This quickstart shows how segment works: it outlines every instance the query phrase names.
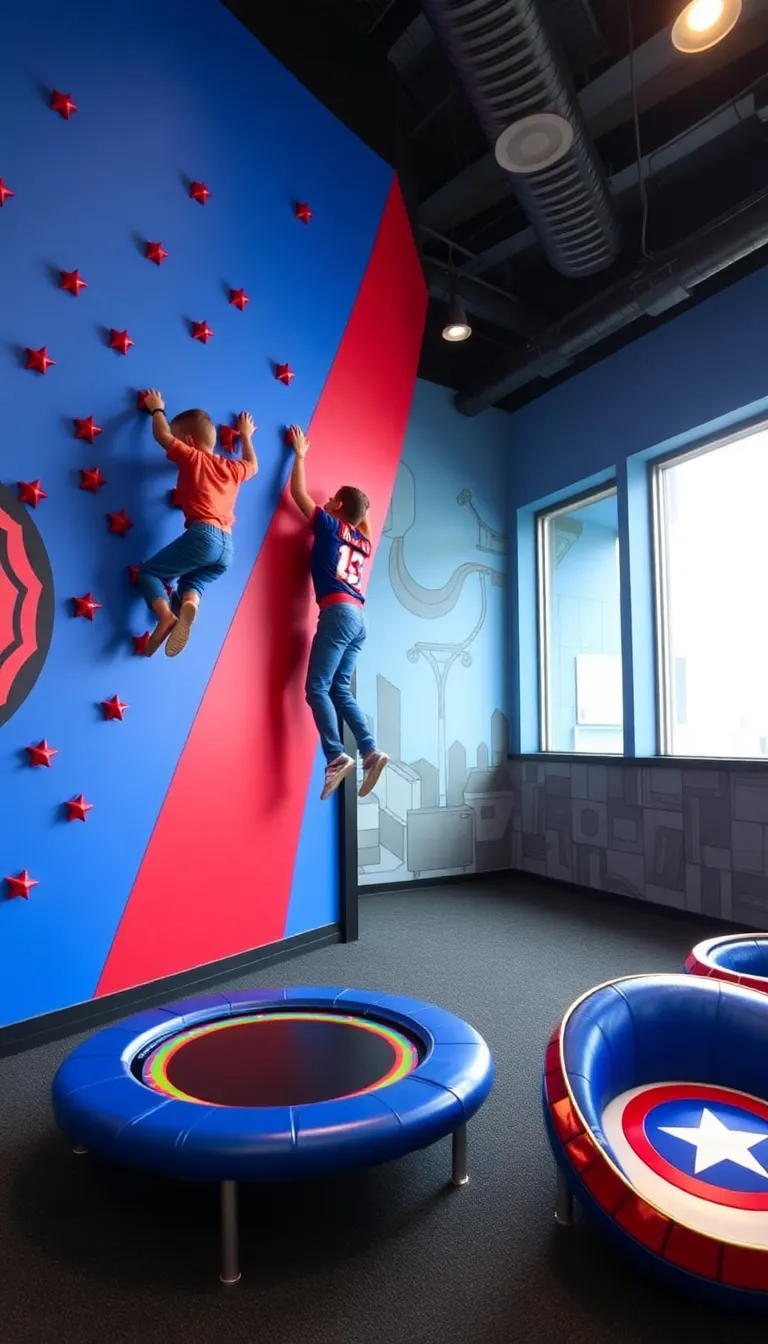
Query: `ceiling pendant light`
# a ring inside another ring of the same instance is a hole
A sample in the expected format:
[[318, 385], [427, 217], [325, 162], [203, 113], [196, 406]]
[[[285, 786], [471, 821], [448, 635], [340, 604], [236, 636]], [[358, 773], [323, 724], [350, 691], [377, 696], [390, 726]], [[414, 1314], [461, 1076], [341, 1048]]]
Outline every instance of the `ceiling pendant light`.
[[472, 333], [472, 329], [467, 320], [466, 313], [455, 296], [450, 303], [442, 333], [443, 339], [449, 342], [461, 342], [469, 339]]
[[671, 36], [673, 45], [682, 53], [691, 54], [706, 51], [718, 43], [729, 34], [736, 24], [742, 12], [743, 0], [690, 0], [673, 24]]

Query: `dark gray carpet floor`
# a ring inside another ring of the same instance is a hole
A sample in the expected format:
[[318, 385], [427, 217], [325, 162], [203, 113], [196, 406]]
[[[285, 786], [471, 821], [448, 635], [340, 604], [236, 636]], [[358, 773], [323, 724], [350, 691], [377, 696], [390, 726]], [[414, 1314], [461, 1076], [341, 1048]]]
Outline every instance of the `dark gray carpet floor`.
[[703, 921], [677, 921], [643, 907], [621, 907], [543, 886], [487, 884], [369, 897], [362, 902], [360, 943], [324, 949], [235, 983], [347, 984], [413, 994], [436, 1002], [467, 1018], [486, 1036], [499, 1074], [491, 1098], [470, 1126], [470, 1184], [460, 1191], [449, 1187], [450, 1141], [395, 1164], [309, 1185], [244, 1188], [242, 1202], [243, 1282], [228, 1291], [218, 1285], [217, 1191], [208, 1187], [161, 1182], [74, 1156], [52, 1122], [48, 1098], [52, 1074], [74, 1039], [0, 1061], [0, 1344], [380, 1344], [652, 1344], [672, 1338], [727, 1344], [739, 1332], [740, 1344], [765, 1339], [765, 1325], [750, 1318], [738, 1321], [672, 1296], [630, 1266], [582, 1220], [568, 1233], [553, 1226], [553, 1173], [538, 1104], [540, 1067], [547, 1034], [572, 999], [592, 984], [622, 973], [679, 968], [691, 942], [713, 931]]

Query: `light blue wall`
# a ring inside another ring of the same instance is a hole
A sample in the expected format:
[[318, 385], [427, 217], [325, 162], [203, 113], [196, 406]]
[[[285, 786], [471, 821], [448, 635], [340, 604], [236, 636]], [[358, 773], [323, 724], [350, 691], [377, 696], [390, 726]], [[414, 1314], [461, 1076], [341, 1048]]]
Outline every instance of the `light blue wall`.
[[611, 478], [617, 479], [621, 544], [622, 645], [625, 686], [625, 754], [650, 755], [656, 751], [651, 567], [649, 546], [647, 460], [768, 414], [768, 269], [764, 268], [531, 403], [508, 420], [510, 532], [517, 540], [511, 584], [512, 643], [510, 712], [515, 746], [522, 751], [538, 750], [533, 519], [536, 509]]
[[419, 380], [389, 516], [368, 587], [369, 638], [358, 667], [358, 697], [392, 763], [370, 801], [359, 808], [361, 882], [403, 881], [416, 876], [509, 866], [511, 854], [511, 808], [507, 776], [508, 727], [505, 716], [508, 670], [505, 510], [504, 501], [509, 416], [496, 410], [471, 421], [456, 412], [450, 391]]

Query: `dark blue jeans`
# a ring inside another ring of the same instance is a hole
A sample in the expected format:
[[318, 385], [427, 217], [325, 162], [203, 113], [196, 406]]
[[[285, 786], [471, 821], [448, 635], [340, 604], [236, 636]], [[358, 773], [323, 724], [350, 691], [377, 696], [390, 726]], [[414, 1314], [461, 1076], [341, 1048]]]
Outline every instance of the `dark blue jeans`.
[[367, 636], [367, 626], [362, 606], [345, 602], [332, 605], [321, 610], [310, 656], [306, 684], [306, 698], [317, 726], [326, 760], [330, 762], [343, 753], [344, 749], [340, 734], [340, 720], [345, 720], [355, 737], [360, 754], [364, 757], [376, 746], [364, 717], [352, 694], [351, 682], [358, 656]]
[[206, 586], [222, 575], [231, 563], [233, 555], [232, 536], [211, 524], [195, 522], [179, 537], [142, 565], [139, 572], [139, 583], [147, 604], [166, 597], [164, 583], [178, 580], [178, 592], [195, 591], [201, 595]]

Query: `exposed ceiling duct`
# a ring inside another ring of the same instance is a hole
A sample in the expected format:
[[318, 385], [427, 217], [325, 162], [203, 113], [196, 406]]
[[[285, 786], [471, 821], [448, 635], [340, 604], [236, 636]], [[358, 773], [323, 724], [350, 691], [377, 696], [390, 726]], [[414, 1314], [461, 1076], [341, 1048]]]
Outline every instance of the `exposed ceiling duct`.
[[[497, 145], [505, 132], [512, 139], [508, 160], [519, 167], [510, 180], [551, 264], [566, 277], [582, 277], [604, 270], [615, 259], [619, 247], [617, 227], [601, 164], [593, 148], [571, 79], [538, 0], [423, 0], [423, 8], [442, 43], [490, 144]], [[547, 166], [536, 167], [538, 148], [547, 162], [547, 139], [555, 156], [570, 139], [570, 147]], [[530, 133], [515, 139], [514, 125], [530, 117]], [[558, 150], [558, 127], [567, 133]]]
[[562, 371], [579, 355], [646, 315], [656, 317], [688, 299], [693, 289], [768, 243], [768, 192], [762, 192], [732, 212], [697, 233], [680, 246], [650, 260], [619, 285], [613, 286], [539, 337], [536, 344], [506, 357], [456, 395], [456, 408], [469, 417], [509, 396], [538, 377], [548, 378]]

